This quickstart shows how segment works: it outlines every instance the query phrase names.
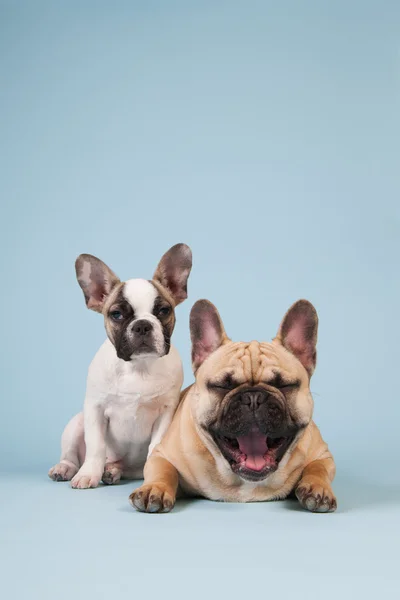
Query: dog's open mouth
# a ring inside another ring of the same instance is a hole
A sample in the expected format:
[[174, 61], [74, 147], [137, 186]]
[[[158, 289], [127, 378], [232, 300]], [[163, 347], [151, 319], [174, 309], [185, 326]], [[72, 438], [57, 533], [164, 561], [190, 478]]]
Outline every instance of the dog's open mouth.
[[235, 437], [231, 437], [226, 435], [215, 435], [215, 440], [222, 453], [228, 461], [233, 471], [245, 479], [253, 481], [257, 481], [263, 479], [278, 468], [280, 461], [293, 440], [295, 436], [285, 437], [272, 437], [265, 434], [256, 428], [246, 434]]

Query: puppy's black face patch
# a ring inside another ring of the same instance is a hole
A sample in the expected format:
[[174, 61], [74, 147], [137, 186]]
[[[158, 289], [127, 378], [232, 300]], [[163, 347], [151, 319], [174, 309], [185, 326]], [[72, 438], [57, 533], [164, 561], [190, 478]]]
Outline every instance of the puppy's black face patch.
[[172, 334], [175, 324], [175, 314], [173, 308], [169, 302], [162, 295], [158, 295], [155, 299], [152, 312], [154, 316], [159, 322], [162, 329], [163, 336], [164, 340], [164, 350], [165, 354], [168, 354], [170, 349], [171, 343], [171, 338]]
[[110, 338], [116, 349], [117, 357], [129, 362], [134, 351], [133, 347], [131, 331], [135, 318], [135, 314], [133, 306], [125, 299], [122, 286], [117, 295], [114, 299], [108, 311], [106, 328]]

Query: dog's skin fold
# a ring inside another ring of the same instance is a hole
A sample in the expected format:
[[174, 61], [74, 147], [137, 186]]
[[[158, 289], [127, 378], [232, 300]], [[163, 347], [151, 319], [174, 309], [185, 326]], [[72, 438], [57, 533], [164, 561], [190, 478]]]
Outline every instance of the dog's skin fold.
[[286, 314], [276, 337], [271, 343], [257, 342], [233, 342], [227, 337], [217, 309], [208, 301], [200, 300], [194, 306], [191, 313], [192, 361], [196, 382], [182, 392], [180, 404], [170, 427], [162, 441], [155, 447], [144, 468], [145, 483], [131, 494], [130, 501], [137, 510], [149, 512], [168, 512], [173, 508], [177, 495], [195, 495], [219, 501], [246, 502], [282, 499], [294, 492], [303, 507], [314, 512], [333, 512], [337, 507], [331, 485], [335, 472], [334, 460], [312, 419], [313, 401], [310, 390], [310, 379], [315, 367], [318, 320], [314, 307], [305, 300], [297, 301]]

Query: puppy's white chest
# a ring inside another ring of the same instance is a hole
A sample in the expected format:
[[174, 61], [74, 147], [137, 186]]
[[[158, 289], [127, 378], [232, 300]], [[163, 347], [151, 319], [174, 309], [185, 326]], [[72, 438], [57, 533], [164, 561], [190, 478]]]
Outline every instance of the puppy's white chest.
[[120, 420], [133, 421], [137, 418], [138, 408], [140, 405], [141, 396], [139, 392], [135, 393], [119, 395], [114, 393], [109, 394], [105, 403], [105, 415], [108, 420]]
[[140, 393], [132, 393], [120, 396], [112, 395], [108, 398], [105, 409], [105, 415], [108, 421], [110, 434], [114, 437], [135, 443], [149, 439], [153, 425], [160, 413], [160, 406], [156, 399], [147, 400], [142, 397]]
[[171, 410], [176, 406], [179, 400], [179, 392], [182, 382], [182, 368], [178, 353], [172, 346], [169, 355], [143, 365], [135, 365], [118, 359], [110, 342], [105, 342], [94, 359], [89, 370], [85, 406], [94, 405], [103, 411], [106, 421], [105, 439], [106, 443], [107, 461], [124, 460], [125, 466], [143, 466], [153, 434], [156, 436], [163, 418], [163, 413], [172, 414]]
[[116, 460], [123, 460], [125, 468], [142, 468], [144, 463], [152, 436], [153, 427], [160, 414], [160, 408], [158, 402], [143, 403], [139, 394], [132, 394], [131, 397], [109, 397], [105, 411], [107, 422], [107, 428], [105, 437], [107, 462], [112, 462]]

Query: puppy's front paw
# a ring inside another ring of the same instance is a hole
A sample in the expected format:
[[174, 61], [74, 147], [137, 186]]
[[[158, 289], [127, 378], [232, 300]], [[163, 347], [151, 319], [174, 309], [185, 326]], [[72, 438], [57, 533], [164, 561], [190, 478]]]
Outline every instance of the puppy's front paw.
[[93, 472], [89, 472], [85, 469], [81, 468], [72, 480], [71, 483], [71, 487], [75, 489], [82, 489], [95, 488], [98, 486], [101, 479], [101, 474]]
[[171, 511], [175, 503], [175, 493], [164, 484], [159, 483], [154, 485], [150, 484], [141, 486], [132, 493], [129, 498], [131, 505], [139, 511], [151, 513], [165, 513]]
[[337, 507], [337, 502], [329, 483], [312, 479], [308, 480], [305, 478], [299, 482], [298, 486], [295, 491], [297, 498], [302, 506], [306, 509], [312, 512], [334, 512]]
[[78, 471], [78, 467], [72, 463], [68, 462], [61, 462], [52, 467], [48, 472], [48, 476], [54, 481], [70, 481]]

